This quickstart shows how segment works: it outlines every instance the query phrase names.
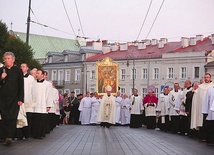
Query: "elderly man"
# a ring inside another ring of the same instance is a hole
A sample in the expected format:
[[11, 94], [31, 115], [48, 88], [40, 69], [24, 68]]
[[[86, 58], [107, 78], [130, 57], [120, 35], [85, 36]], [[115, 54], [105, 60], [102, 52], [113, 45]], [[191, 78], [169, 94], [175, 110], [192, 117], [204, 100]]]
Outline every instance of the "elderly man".
[[116, 116], [116, 107], [115, 98], [111, 93], [112, 89], [110, 85], [106, 86], [105, 91], [106, 89], [106, 93], [103, 97], [98, 111], [97, 121], [101, 123], [100, 125], [104, 127], [110, 128], [109, 127], [113, 124], [115, 124]]
[[5, 52], [3, 56], [4, 61], [5, 65], [4, 67], [0, 69], [0, 112], [2, 119], [2, 125], [0, 126], [1, 130], [2, 137], [0, 137], [4, 139], [4, 144], [8, 146], [11, 145], [16, 129], [16, 123], [19, 110], [19, 106], [21, 106], [24, 101], [24, 83], [23, 74], [21, 70], [21, 69], [16, 66], [14, 66], [15, 58], [14, 54], [11, 52]]

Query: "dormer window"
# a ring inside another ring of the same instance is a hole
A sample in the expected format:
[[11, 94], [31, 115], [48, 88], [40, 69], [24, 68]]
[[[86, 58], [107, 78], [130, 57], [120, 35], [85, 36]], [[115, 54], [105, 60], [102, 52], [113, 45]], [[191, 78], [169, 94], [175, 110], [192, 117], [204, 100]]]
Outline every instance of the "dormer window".
[[68, 62], [68, 55], [66, 55], [68, 54], [64, 55], [64, 62]]
[[53, 61], [53, 56], [48, 56], [48, 63], [52, 63]]

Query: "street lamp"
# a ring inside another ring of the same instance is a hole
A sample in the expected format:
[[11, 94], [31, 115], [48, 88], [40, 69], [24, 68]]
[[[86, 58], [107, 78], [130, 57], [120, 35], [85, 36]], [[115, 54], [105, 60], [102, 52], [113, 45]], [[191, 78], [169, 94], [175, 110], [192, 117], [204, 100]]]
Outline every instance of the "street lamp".
[[135, 59], [133, 58], [135, 58], [133, 54], [131, 53], [130, 53], [126, 55], [127, 60], [128, 59], [126, 64], [128, 68], [130, 64], [129, 61], [128, 57], [129, 58], [131, 58], [133, 63], [132, 74], [132, 78], [133, 82], [132, 80], [133, 84], [132, 88], [132, 92], [134, 95], [135, 83], [135, 76], [136, 76], [135, 72], [136, 74], [135, 69]]

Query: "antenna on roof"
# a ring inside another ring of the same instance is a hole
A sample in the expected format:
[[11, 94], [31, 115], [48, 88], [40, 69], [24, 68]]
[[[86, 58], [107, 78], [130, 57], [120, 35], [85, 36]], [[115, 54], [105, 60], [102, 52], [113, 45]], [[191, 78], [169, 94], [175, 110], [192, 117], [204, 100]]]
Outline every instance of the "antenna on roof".
[[12, 20], [10, 24], [11, 26], [11, 31], [12, 29], [13, 21], [12, 23]]

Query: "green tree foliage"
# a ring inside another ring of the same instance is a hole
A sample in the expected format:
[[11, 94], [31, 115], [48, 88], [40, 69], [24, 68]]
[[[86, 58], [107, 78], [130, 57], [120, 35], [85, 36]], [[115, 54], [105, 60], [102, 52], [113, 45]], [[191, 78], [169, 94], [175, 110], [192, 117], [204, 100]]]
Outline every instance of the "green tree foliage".
[[14, 53], [16, 58], [16, 62], [15, 62], [17, 66], [20, 66], [21, 63], [27, 63], [29, 66], [29, 68], [41, 68], [41, 66], [38, 61], [33, 58], [33, 51], [31, 47], [24, 42], [14, 36], [10, 36], [8, 32], [7, 33], [7, 28], [5, 24], [0, 21], [0, 30], [0, 34], [2, 34], [1, 32], [4, 32], [4, 36], [0, 35], [0, 53], [1, 59], [5, 51], [10, 51]]
[[2, 53], [5, 49], [5, 48], [7, 45], [9, 41], [9, 33], [7, 31], [7, 27], [5, 23], [2, 23], [1, 19], [0, 21], [0, 54], [2, 54]]

